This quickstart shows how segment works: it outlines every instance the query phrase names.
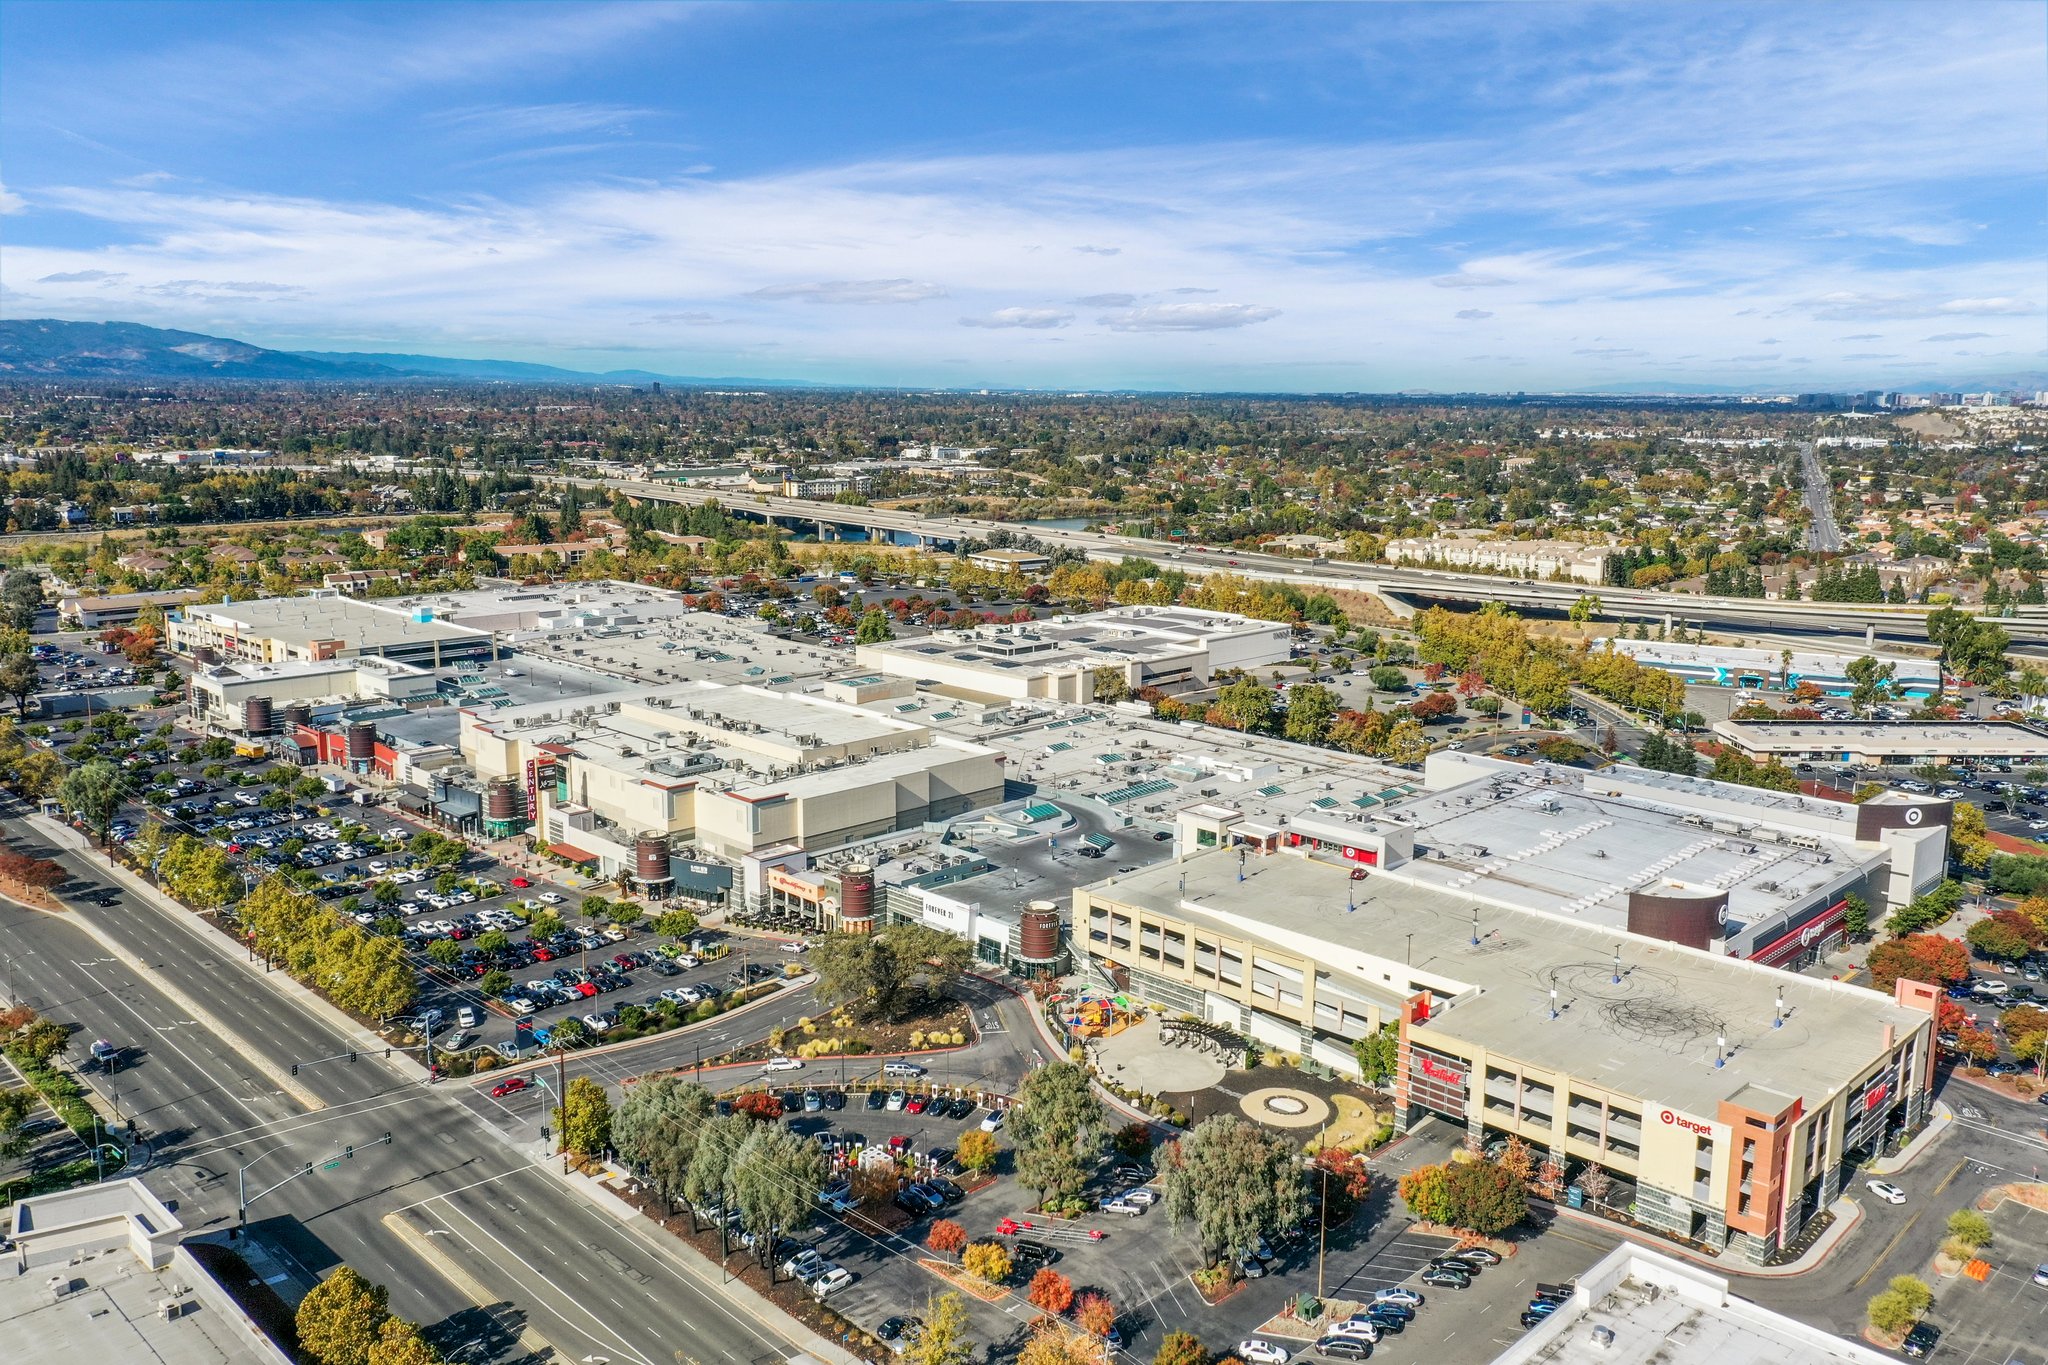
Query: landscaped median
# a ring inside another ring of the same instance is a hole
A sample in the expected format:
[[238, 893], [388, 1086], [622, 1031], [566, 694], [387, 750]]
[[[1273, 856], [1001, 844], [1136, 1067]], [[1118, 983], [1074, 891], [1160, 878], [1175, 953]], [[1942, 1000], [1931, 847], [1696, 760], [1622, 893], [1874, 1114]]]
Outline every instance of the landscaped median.
[[[87, 1147], [87, 1155], [7, 1182], [0, 1189], [0, 1204], [19, 1197], [56, 1191], [95, 1179], [102, 1166], [93, 1160], [94, 1144], [102, 1143], [107, 1131], [77, 1078], [55, 1066], [55, 1058], [68, 1041], [68, 1031], [60, 1024], [39, 1018], [25, 1007], [12, 1007], [0, 1013], [0, 1037], [5, 1037], [4, 1053], [27, 1084], [28, 1091], [39, 1097]], [[0, 1134], [0, 1142], [19, 1136], [15, 1110], [19, 1109], [19, 1123], [24, 1125], [35, 1110], [17, 1103], [6, 1107], [7, 1131]], [[125, 1150], [108, 1142], [102, 1158], [117, 1170], [126, 1162]]]

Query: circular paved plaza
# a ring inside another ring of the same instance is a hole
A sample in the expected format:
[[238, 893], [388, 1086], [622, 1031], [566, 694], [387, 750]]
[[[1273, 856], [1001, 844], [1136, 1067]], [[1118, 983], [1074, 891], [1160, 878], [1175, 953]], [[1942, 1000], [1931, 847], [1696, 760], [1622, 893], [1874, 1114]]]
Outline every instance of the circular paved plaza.
[[1157, 1094], [1199, 1091], [1219, 1084], [1226, 1074], [1226, 1066], [1220, 1057], [1191, 1045], [1174, 1046], [1161, 1043], [1159, 1021], [1156, 1015], [1094, 1045], [1104, 1074], [1122, 1085]]

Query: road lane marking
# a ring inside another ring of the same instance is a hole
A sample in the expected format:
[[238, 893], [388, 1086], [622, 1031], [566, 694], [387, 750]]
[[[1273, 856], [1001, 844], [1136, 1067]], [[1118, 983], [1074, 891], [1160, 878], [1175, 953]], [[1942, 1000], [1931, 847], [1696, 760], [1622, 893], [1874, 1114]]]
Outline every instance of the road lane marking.
[[[495, 1318], [489, 1311], [489, 1305], [501, 1301], [432, 1243], [432, 1238], [421, 1233], [406, 1220], [394, 1213], [383, 1216], [383, 1224], [461, 1294], [471, 1299], [478, 1309]], [[536, 1359], [571, 1358], [551, 1345], [529, 1325], [523, 1324], [517, 1340], [528, 1355]], [[451, 1230], [451, 1234], [468, 1246], [469, 1241]]]
[[1863, 1274], [1849, 1286], [1852, 1290], [1859, 1289], [1874, 1275], [1884, 1261], [1896, 1248], [1900, 1244], [1925, 1210], [1921, 1209], [1916, 1211], [1884, 1247]]

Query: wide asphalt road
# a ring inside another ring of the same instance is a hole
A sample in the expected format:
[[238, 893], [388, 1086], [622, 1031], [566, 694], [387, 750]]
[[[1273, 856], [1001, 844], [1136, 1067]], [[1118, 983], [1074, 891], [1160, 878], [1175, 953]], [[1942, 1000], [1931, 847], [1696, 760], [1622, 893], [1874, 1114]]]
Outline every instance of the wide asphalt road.
[[[444, 1324], [443, 1344], [468, 1346], [464, 1360], [521, 1358], [520, 1330], [568, 1355], [665, 1365], [680, 1349], [696, 1359], [754, 1362], [787, 1358], [796, 1349], [769, 1323], [744, 1314], [642, 1229], [619, 1223], [565, 1190], [532, 1144], [509, 1145], [473, 1121], [451, 1085], [428, 1089], [369, 1057], [310, 1065], [286, 1081], [291, 1065], [339, 1055], [358, 1043], [296, 1001], [272, 992], [232, 959], [234, 946], [194, 934], [122, 887], [93, 853], [53, 847], [15, 806], [1, 823], [16, 847], [54, 857], [72, 872], [66, 915], [0, 906], [0, 946], [20, 998], [77, 1029], [74, 1056], [98, 1036], [132, 1049], [114, 1078], [90, 1077], [141, 1128], [140, 1171], [195, 1230], [220, 1229], [235, 1219], [237, 1170], [247, 1165], [251, 1193], [311, 1161], [316, 1171], [265, 1197], [250, 1210], [252, 1232], [307, 1278], [344, 1262], [390, 1288], [393, 1311], [427, 1324]], [[400, 1214], [478, 1290], [482, 1305], [423, 1262], [383, 1220]], [[121, 959], [138, 959], [251, 1047], [245, 1057]], [[111, 951], [73, 921], [89, 922], [119, 949]], [[345, 1144], [357, 1148], [353, 1158], [324, 1169]], [[389, 1131], [393, 1144], [368, 1146]]]

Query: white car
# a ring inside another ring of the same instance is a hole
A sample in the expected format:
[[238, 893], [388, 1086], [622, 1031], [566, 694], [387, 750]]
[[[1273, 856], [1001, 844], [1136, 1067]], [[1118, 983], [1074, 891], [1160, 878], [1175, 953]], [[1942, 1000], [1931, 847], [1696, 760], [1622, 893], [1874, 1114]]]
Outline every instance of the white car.
[[549, 905], [558, 905], [563, 903], [564, 897], [559, 894], [551, 892], [544, 892], [538, 897], [542, 902]]
[[1118, 1197], [1127, 1202], [1149, 1207], [1157, 1203], [1159, 1198], [1158, 1192], [1148, 1187], [1140, 1186], [1123, 1191]]
[[997, 1109], [992, 1111], [982, 1119], [979, 1126], [981, 1131], [994, 1133], [1003, 1127], [1006, 1115], [1004, 1110]]
[[852, 1284], [855, 1277], [853, 1273], [840, 1266], [834, 1266], [812, 1282], [811, 1289], [816, 1298], [823, 1300]]
[[1249, 1365], [1284, 1365], [1290, 1358], [1289, 1351], [1275, 1343], [1262, 1339], [1254, 1338], [1239, 1342], [1234, 1353]]
[[1381, 1338], [1381, 1329], [1373, 1319], [1365, 1316], [1354, 1316], [1330, 1325], [1327, 1330], [1328, 1334], [1355, 1337], [1376, 1345]]
[[605, 926], [601, 932], [601, 937], [608, 942], [615, 943], [623, 941], [629, 936], [629, 931], [617, 924]]
[[602, 1034], [608, 1032], [612, 1026], [612, 1021], [603, 1014], [591, 1013], [582, 1017], [582, 1022], [587, 1029], [593, 1033]]
[[1419, 1308], [1425, 1304], [1425, 1297], [1421, 1291], [1402, 1286], [1395, 1286], [1376, 1290], [1372, 1301], [1382, 1303], [1389, 1302]]
[[1901, 1205], [1907, 1201], [1906, 1192], [1897, 1186], [1881, 1180], [1872, 1180], [1867, 1183], [1867, 1189], [1878, 1198], [1890, 1204]]
[[801, 1070], [805, 1063], [799, 1058], [783, 1056], [769, 1058], [763, 1065], [762, 1072], [767, 1073]]
[[805, 952], [810, 945], [804, 941], [787, 942], [779, 945], [781, 951], [786, 953], [799, 954]]

